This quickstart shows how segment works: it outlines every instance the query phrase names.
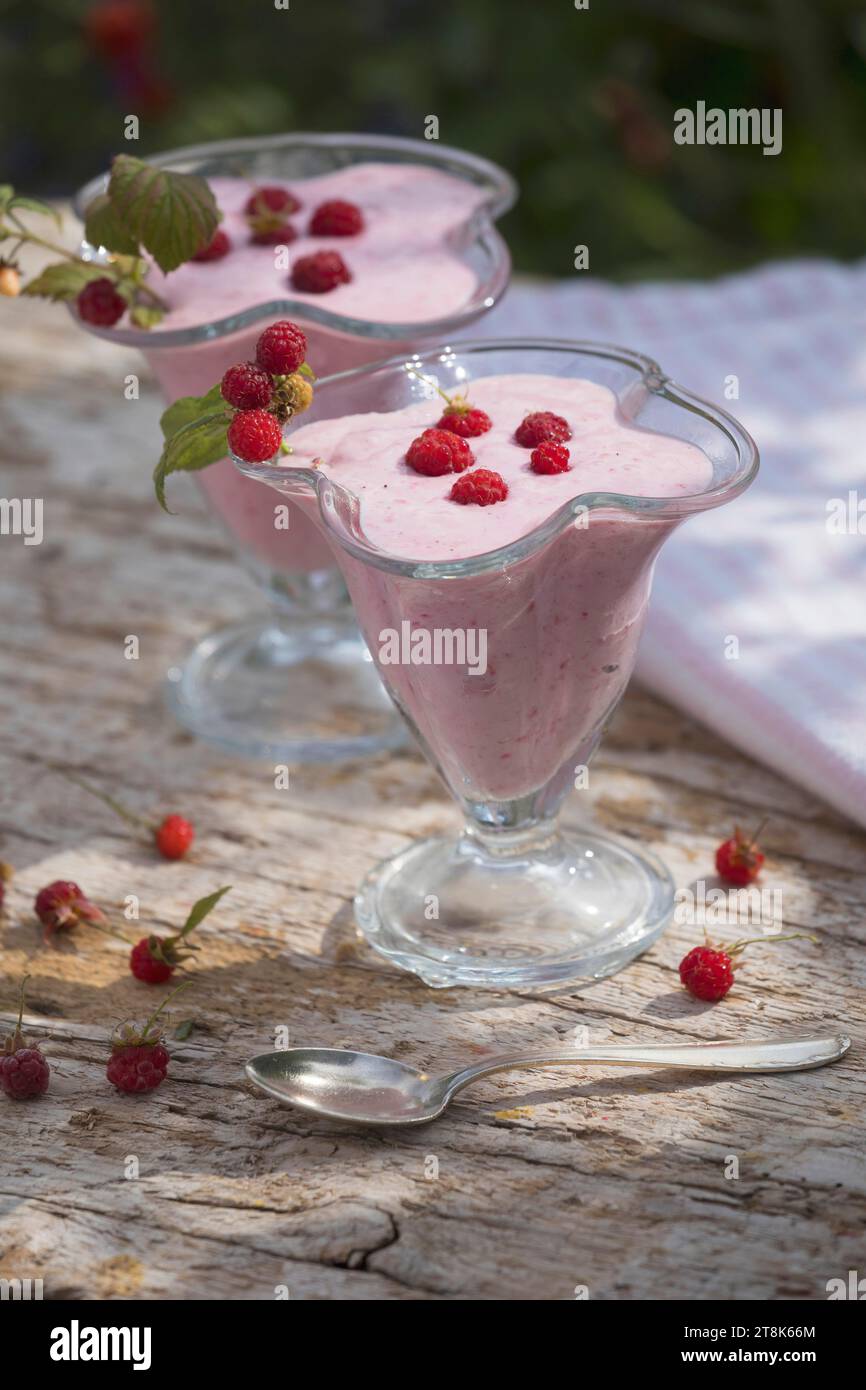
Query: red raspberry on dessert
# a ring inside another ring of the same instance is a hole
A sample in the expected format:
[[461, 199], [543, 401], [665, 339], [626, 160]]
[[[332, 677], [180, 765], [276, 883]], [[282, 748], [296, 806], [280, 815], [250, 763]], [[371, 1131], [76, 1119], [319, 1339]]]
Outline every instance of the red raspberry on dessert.
[[298, 233], [291, 223], [286, 222], [267, 229], [262, 229], [253, 233], [250, 238], [255, 244], [260, 245], [278, 246], [291, 244], [297, 237]]
[[456, 480], [449, 494], [450, 499], [461, 504], [476, 504], [482, 506], [488, 506], [504, 500], [508, 497], [508, 487], [501, 475], [491, 470], [478, 468]]
[[477, 437], [492, 429], [492, 420], [483, 410], [473, 407], [463, 398], [451, 402], [446, 408], [436, 426], [437, 429], [448, 430], [464, 438]]
[[571, 438], [572, 431], [564, 418], [551, 412], [544, 411], [529, 413], [515, 430], [515, 441], [523, 447], [534, 448], [546, 441], [562, 442]]
[[321, 251], [300, 258], [294, 263], [291, 273], [291, 283], [296, 290], [309, 293], [327, 293], [341, 284], [351, 282], [352, 275], [339, 253], [332, 251]]
[[364, 221], [361, 209], [351, 202], [339, 199], [334, 199], [322, 203], [313, 213], [309, 227], [310, 236], [351, 236], [359, 234], [364, 228]]
[[564, 445], [551, 440], [546, 440], [537, 446], [530, 455], [530, 465], [533, 472], [546, 475], [562, 473], [571, 469], [569, 449]]
[[268, 326], [258, 338], [256, 345], [256, 364], [273, 377], [294, 374], [305, 360], [307, 349], [307, 339], [302, 330], [295, 324], [287, 320], [280, 320]]
[[405, 455], [405, 461], [415, 472], [427, 476], [439, 476], [452, 472], [461, 472], [474, 463], [474, 456], [468, 444], [463, 439], [449, 431], [436, 428], [428, 428], [411, 443]]
[[240, 410], [267, 407], [271, 400], [273, 388], [270, 375], [254, 362], [247, 362], [230, 367], [224, 374], [221, 384], [221, 395], [231, 405]]
[[238, 458], [250, 463], [263, 463], [273, 458], [280, 446], [282, 438], [282, 430], [275, 416], [263, 409], [238, 411], [228, 429], [227, 436], [229, 447]]
[[230, 239], [225, 231], [218, 229], [209, 243], [196, 252], [192, 260], [199, 263], [210, 262], [223, 258], [231, 249], [231, 243]]
[[288, 244], [296, 238], [297, 232], [288, 220], [289, 215], [300, 207], [299, 201], [289, 190], [276, 186], [263, 186], [253, 191], [245, 206], [244, 214], [251, 231], [251, 239], [255, 244], [266, 245]]
[[95, 326], [109, 327], [117, 323], [127, 309], [127, 303], [117, 291], [113, 281], [107, 277], [101, 277], [89, 282], [79, 293], [76, 300], [77, 311], [82, 320]]
[[301, 208], [301, 203], [293, 193], [281, 186], [260, 186], [252, 192], [244, 207], [244, 214], [247, 219], [261, 218], [270, 215], [284, 219]]

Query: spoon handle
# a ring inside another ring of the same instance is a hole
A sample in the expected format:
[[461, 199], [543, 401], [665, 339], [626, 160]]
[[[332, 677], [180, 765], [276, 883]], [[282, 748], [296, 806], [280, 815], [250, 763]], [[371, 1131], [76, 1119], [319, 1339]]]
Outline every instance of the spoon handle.
[[783, 1072], [820, 1067], [843, 1056], [850, 1046], [850, 1038], [840, 1033], [823, 1034], [746, 1042], [721, 1041], [695, 1044], [613, 1044], [582, 1048], [508, 1054], [488, 1058], [447, 1077], [448, 1091], [452, 1094], [479, 1077], [498, 1071], [539, 1066], [557, 1066], [569, 1063], [689, 1068], [721, 1072]]

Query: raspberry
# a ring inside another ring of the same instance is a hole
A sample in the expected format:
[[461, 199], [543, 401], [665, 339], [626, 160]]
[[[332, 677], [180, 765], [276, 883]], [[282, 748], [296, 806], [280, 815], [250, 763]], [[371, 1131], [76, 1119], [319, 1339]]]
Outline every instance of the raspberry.
[[475, 462], [474, 457], [468, 444], [463, 439], [449, 431], [436, 428], [428, 428], [410, 444], [405, 457], [406, 463], [418, 473], [427, 476], [440, 476], [450, 472], [461, 472]]
[[196, 262], [210, 262], [223, 258], [231, 249], [231, 242], [225, 231], [218, 229], [209, 243], [194, 254], [192, 260]]
[[461, 504], [476, 504], [482, 506], [491, 505], [506, 499], [508, 495], [508, 487], [501, 475], [488, 469], [478, 468], [455, 481], [449, 495], [450, 499]]
[[185, 981], [169, 994], [142, 1026], [129, 1021], [116, 1031], [112, 1041], [112, 1052], [106, 1070], [107, 1079], [123, 1093], [138, 1093], [154, 1089], [165, 1079], [170, 1059], [163, 1042], [162, 1030], [155, 1022], [168, 1002], [187, 986]]
[[166, 1077], [170, 1057], [164, 1046], [158, 1042], [139, 1046], [131, 1045], [123, 1047], [115, 1046], [106, 1069], [107, 1079], [119, 1090], [126, 1093], [139, 1093], [155, 1089]]
[[194, 928], [207, 916], [229, 889], [225, 887], [196, 902], [191, 909], [181, 930], [169, 936], [162, 937], [152, 934], [141, 939], [131, 950], [129, 961], [131, 971], [136, 978], [147, 983], [162, 983], [169, 979], [173, 973], [198, 947], [188, 941]]
[[50, 1074], [49, 1064], [40, 1049], [35, 1048], [19, 1048], [10, 1054], [0, 1059], [0, 1087], [11, 1098], [19, 1100], [31, 1098], [45, 1093], [48, 1089]]
[[271, 375], [286, 375], [294, 373], [305, 360], [307, 349], [307, 339], [302, 330], [295, 324], [287, 320], [281, 320], [272, 324], [261, 333], [256, 344], [256, 362], [260, 368]]
[[106, 276], [91, 281], [81, 290], [76, 299], [78, 313], [82, 320], [95, 326], [113, 326], [125, 313], [127, 306], [126, 301], [117, 293], [113, 281]]
[[276, 186], [263, 186], [252, 193], [244, 208], [244, 214], [252, 234], [252, 240], [258, 244], [281, 244], [291, 242], [297, 234], [294, 228], [288, 221], [288, 216], [300, 207], [299, 201], [286, 189]]
[[62, 929], [70, 929], [82, 922], [98, 925], [106, 923], [105, 914], [86, 898], [75, 882], [58, 880], [40, 890], [35, 899], [34, 906], [36, 914], [45, 929], [46, 940], [55, 932]]
[[177, 814], [173, 814], [166, 817], [155, 830], [155, 840], [157, 848], [165, 859], [176, 860], [184, 857], [193, 843], [194, 829], [189, 821]]
[[756, 841], [762, 827], [752, 836], [747, 838], [743, 836], [739, 829], [735, 828], [734, 836], [721, 844], [716, 851], [715, 861], [717, 872], [724, 880], [738, 886], [745, 886], [757, 877], [765, 861], [765, 855], [758, 849]]
[[287, 189], [277, 186], [263, 186], [254, 190], [244, 207], [244, 214], [247, 219], [258, 218], [268, 214], [277, 214], [283, 218], [296, 211], [301, 207], [299, 200]]
[[272, 394], [272, 385], [269, 374], [255, 363], [247, 362], [230, 367], [224, 374], [221, 384], [221, 394], [228, 403], [238, 409], [265, 408], [270, 403]]
[[321, 251], [298, 259], [293, 265], [291, 273], [291, 283], [296, 290], [312, 293], [327, 293], [342, 283], [348, 283], [353, 277], [339, 253], [332, 251]]
[[310, 221], [309, 234], [316, 236], [351, 236], [359, 234], [364, 228], [364, 220], [360, 209], [354, 204], [345, 200], [336, 199], [323, 202], [314, 212]]
[[547, 439], [537, 446], [530, 455], [530, 464], [533, 471], [538, 474], [556, 474], [571, 470], [569, 449], [564, 445]]
[[477, 437], [493, 428], [491, 418], [481, 409], [470, 407], [467, 401], [458, 400], [451, 403], [446, 409], [435, 428], [450, 431], [464, 438]]
[[550, 412], [535, 412], [527, 415], [515, 431], [515, 439], [518, 444], [527, 448], [533, 448], [546, 441], [562, 442], [570, 438], [572, 433], [567, 421], [560, 416]]
[[7, 297], [17, 297], [21, 291], [20, 274], [17, 265], [0, 260], [0, 295]]
[[304, 412], [312, 403], [314, 394], [312, 384], [307, 377], [299, 373], [293, 373], [275, 380], [273, 400], [273, 411], [279, 421], [283, 422], [295, 415]]
[[142, 938], [132, 949], [130, 955], [130, 970], [136, 978], [147, 983], [163, 983], [169, 979], [173, 972], [173, 967], [160, 958], [158, 954], [159, 938], [152, 936]]
[[704, 1001], [717, 1001], [726, 995], [734, 983], [733, 962], [725, 950], [706, 945], [693, 948], [680, 962], [679, 971], [681, 981], [691, 994]]
[[281, 427], [275, 416], [262, 409], [254, 409], [238, 412], [229, 427], [227, 436], [230, 449], [241, 460], [251, 463], [261, 463], [271, 459], [280, 447], [282, 436]]
[[21, 983], [19, 1014], [14, 1033], [6, 1036], [0, 1058], [0, 1089], [12, 1099], [20, 1100], [32, 1098], [45, 1093], [49, 1086], [50, 1068], [48, 1062], [39, 1048], [35, 1046], [28, 1046], [21, 1030], [24, 1004], [24, 992], [29, 976], [25, 976]]
[[252, 233], [251, 241], [258, 245], [288, 245], [296, 239], [298, 234], [293, 225], [287, 221], [268, 228], [263, 228]]

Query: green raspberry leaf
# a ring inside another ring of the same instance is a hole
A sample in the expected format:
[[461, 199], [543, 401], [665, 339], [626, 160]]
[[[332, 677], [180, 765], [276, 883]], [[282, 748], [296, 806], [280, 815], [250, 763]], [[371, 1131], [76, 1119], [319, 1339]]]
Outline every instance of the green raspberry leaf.
[[140, 254], [139, 242], [131, 227], [120, 219], [109, 194], [104, 193], [97, 196], [88, 206], [85, 213], [85, 237], [93, 247], [103, 247], [107, 250], [119, 254], [136, 257]]
[[117, 155], [113, 162], [108, 191], [113, 216], [152, 256], [163, 272], [170, 272], [189, 259], [202, 247], [211, 241], [219, 223], [220, 214], [212, 192], [205, 179], [198, 176], [154, 167], [130, 155]]
[[231, 886], [226, 886], [209, 895], [198, 900], [193, 906], [184, 925], [179, 934], [182, 937], [186, 937], [213, 909], [224, 895], [231, 890]]
[[88, 282], [106, 277], [108, 268], [92, 263], [76, 262], [68, 261], [48, 266], [34, 279], [30, 280], [22, 289], [22, 294], [47, 298], [54, 301], [75, 299]]
[[227, 450], [227, 431], [231, 418], [231, 412], [224, 407], [198, 416], [176, 429], [167, 439], [160, 459], [154, 471], [154, 483], [157, 499], [164, 510], [169, 511], [165, 499], [165, 481], [170, 474], [180, 471], [197, 471], [225, 457]]
[[195, 1020], [192, 1018], [187, 1018], [178, 1025], [174, 1033], [175, 1040], [182, 1041], [189, 1039], [195, 1027]]
[[160, 421], [164, 439], [168, 440], [181, 428], [203, 415], [224, 405], [219, 383], [203, 396], [188, 396], [179, 398], [163, 412]]

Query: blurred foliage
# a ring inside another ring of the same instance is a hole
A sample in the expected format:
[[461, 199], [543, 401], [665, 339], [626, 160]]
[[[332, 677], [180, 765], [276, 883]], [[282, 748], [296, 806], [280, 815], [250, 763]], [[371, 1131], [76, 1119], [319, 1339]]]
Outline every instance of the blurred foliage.
[[[866, 9], [854, 0], [591, 0], [589, 11], [576, 10], [571, 0], [372, 0], [290, 0], [287, 10], [260, 0], [0, 0], [0, 177], [38, 195], [68, 193], [124, 147], [122, 117], [133, 112], [142, 120], [136, 155], [207, 139], [294, 129], [374, 131], [422, 137], [425, 115], [438, 115], [441, 141], [484, 154], [509, 168], [521, 185], [521, 202], [502, 224], [520, 270], [561, 275], [573, 273], [573, 245], [587, 243], [594, 273], [623, 278], [714, 274], [772, 256], [819, 252], [848, 258], [862, 253], [866, 131]], [[782, 107], [785, 137], [781, 155], [766, 158], [757, 147], [678, 146], [673, 143], [673, 112], [699, 100], [718, 107]]]

